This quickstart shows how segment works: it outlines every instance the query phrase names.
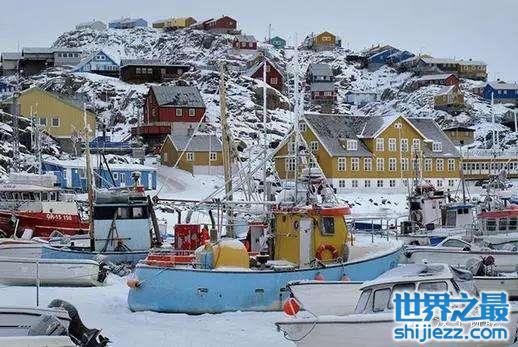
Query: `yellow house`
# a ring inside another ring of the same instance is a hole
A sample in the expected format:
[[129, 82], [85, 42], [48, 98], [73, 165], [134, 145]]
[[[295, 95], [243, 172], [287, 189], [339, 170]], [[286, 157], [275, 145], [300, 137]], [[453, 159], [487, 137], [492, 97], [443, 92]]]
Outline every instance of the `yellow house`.
[[191, 174], [219, 175], [223, 174], [223, 168], [222, 145], [218, 138], [214, 135], [195, 135], [191, 140], [191, 135], [177, 134], [167, 136], [162, 145], [160, 150], [161, 162], [164, 165], [178, 168], [193, 173]]
[[474, 139], [474, 135], [475, 129], [463, 126], [454, 126], [456, 127], [443, 128], [443, 132], [450, 138], [455, 145], [467, 145], [473, 143]]
[[446, 86], [442, 87], [438, 94], [434, 98], [434, 108], [444, 110], [461, 110], [464, 106], [464, 97], [463, 93], [458, 85], [454, 85], [450, 86]]
[[[372, 117], [317, 114], [306, 114], [301, 122], [301, 132], [305, 141], [302, 158], [306, 157], [308, 166], [316, 166], [315, 160], [330, 183], [338, 192], [357, 189], [386, 188], [391, 189], [404, 187], [416, 176], [437, 186], [452, 189], [456, 188], [460, 179], [460, 155], [455, 146], [431, 118], [407, 118], [403, 116]], [[276, 169], [281, 179], [293, 180], [295, 172], [295, 144], [291, 141], [277, 151], [275, 159]]]
[[341, 45], [340, 39], [335, 35], [327, 31], [323, 32], [306, 38], [306, 44], [308, 48], [316, 50], [331, 50]]
[[179, 18], [173, 18], [173, 19], [170, 24], [172, 28], [177, 29], [181, 28], [185, 28], [191, 26], [191, 25], [196, 23], [196, 20], [192, 17], [181, 17]]

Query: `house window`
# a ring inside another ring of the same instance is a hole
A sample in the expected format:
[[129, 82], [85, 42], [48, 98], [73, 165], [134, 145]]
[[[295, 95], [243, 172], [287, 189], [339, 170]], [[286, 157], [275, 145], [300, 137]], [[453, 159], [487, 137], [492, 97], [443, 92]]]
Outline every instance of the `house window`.
[[317, 167], [315, 160], [313, 157], [310, 157], [308, 161], [308, 165], [310, 168], [314, 168]]
[[415, 150], [419, 151], [420, 149], [420, 139], [413, 139], [412, 148], [414, 150]]
[[43, 126], [47, 126], [47, 119], [43, 117], [41, 117], [40, 120], [40, 125]]
[[324, 92], [324, 96], [332, 96], [332, 92]]
[[291, 172], [295, 171], [296, 163], [296, 158], [292, 158], [294, 157], [290, 158], [287, 158], [286, 161], [286, 171]]
[[210, 152], [209, 157], [211, 162], [212, 161], [216, 161], [217, 159], [217, 152]]
[[242, 48], [246, 48], [246, 42], [243, 42], [240, 44]]
[[318, 151], [318, 141], [311, 141], [310, 144], [310, 149], [313, 153]]
[[435, 142], [434, 140], [433, 145], [433, 151], [436, 152], [441, 152], [442, 150], [442, 143], [440, 142]]
[[358, 181], [356, 180], [352, 180], [351, 183], [352, 188], [358, 188]]
[[364, 182], [364, 186], [365, 188], [369, 188], [371, 187], [371, 183], [370, 180], [365, 180]]
[[404, 138], [402, 140], [401, 138], [400, 145], [400, 149], [402, 152], [406, 152], [408, 151], [408, 147], [409, 143], [408, 139]]
[[417, 158], [413, 158], [412, 161], [412, 170], [416, 172], [420, 170], [420, 162]]
[[353, 151], [357, 150], [358, 146], [357, 140], [347, 140], [347, 150], [355, 150]]
[[364, 158], [364, 171], [371, 171], [372, 169], [372, 158]]
[[305, 132], [307, 129], [306, 123], [304, 122], [300, 122], [299, 124], [299, 128], [300, 132]]
[[141, 74], [141, 69], [142, 68], [138, 67], [136, 69], [136, 74]]
[[441, 180], [437, 180], [436, 183], [437, 183], [436, 186], [439, 187], [443, 187], [443, 181]]
[[118, 181], [119, 177], [118, 173], [117, 172], [113, 172], [113, 173], [112, 175], [114, 180], [117, 181]]
[[455, 181], [451, 179], [449, 180], [448, 181], [448, 185], [449, 187], [453, 187], [455, 185]]
[[444, 160], [442, 159], [436, 159], [436, 171], [443, 171], [444, 169]]
[[147, 68], [147, 73], [148, 75], [152, 75], [153, 73], [153, 69], [151, 68]]
[[389, 158], [389, 171], [396, 171], [396, 164], [397, 166], [396, 158]]
[[384, 139], [382, 138], [377, 138], [376, 141], [376, 151], [384, 151]]
[[377, 180], [377, 186], [378, 188], [382, 188], [383, 186], [383, 180]]
[[376, 170], [379, 171], [384, 171], [384, 158], [377, 158], [376, 161]]
[[390, 179], [392, 180], [389, 180], [389, 187], [393, 188], [394, 187], [396, 186], [396, 181], [394, 179]]
[[396, 139], [394, 138], [389, 138], [388, 141], [388, 150], [390, 151], [394, 151], [398, 150], [396, 148]]
[[404, 171], [408, 171], [409, 163], [409, 159], [407, 158], [401, 158], [401, 170]]
[[432, 171], [432, 159], [428, 158], [427, 157], [424, 161], [424, 171]]
[[339, 157], [337, 160], [337, 171], [345, 171], [346, 169], [346, 158], [344, 157]]
[[195, 109], [191, 108], [189, 110], [189, 115], [190, 117], [194, 117], [196, 115], [195, 113]]
[[125, 176], [123, 172], [122, 171], [119, 175], [119, 178], [120, 182], [125, 182]]
[[270, 82], [271, 84], [276, 85], [278, 83], [278, 79], [276, 77], [272, 77], [270, 80]]
[[288, 146], [288, 153], [294, 153], [295, 151], [295, 141], [294, 143], [293, 141], [289, 143]]
[[448, 171], [454, 171], [455, 169], [455, 159], [448, 159]]
[[194, 152], [186, 152], [186, 155], [187, 161], [194, 161]]
[[52, 120], [52, 124], [51, 122], [52, 127], [59, 127], [60, 125], [60, 118], [58, 117], [53, 117]]
[[354, 171], [359, 171], [359, 158], [351, 158], [351, 170]]
[[269, 64], [266, 64], [266, 71], [267, 73], [271, 71], [271, 68]]
[[346, 181], [344, 180], [340, 180], [338, 181], [339, 185], [339, 188], [345, 188], [346, 186]]
[[182, 110], [181, 108], [177, 108], [176, 111], [176, 116], [178, 117], [182, 117]]

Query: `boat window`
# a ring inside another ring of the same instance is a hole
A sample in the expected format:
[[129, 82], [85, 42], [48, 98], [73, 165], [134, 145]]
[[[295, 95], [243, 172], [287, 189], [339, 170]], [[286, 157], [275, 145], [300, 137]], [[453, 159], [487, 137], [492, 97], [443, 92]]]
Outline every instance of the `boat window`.
[[47, 201], [48, 199], [48, 193], [44, 192], [40, 193], [43, 194], [40, 196], [42, 196], [41, 200], [43, 201]]
[[420, 283], [419, 287], [419, 291], [428, 292], [446, 292], [448, 289], [447, 283], [443, 281], [438, 281], [434, 282], [426, 282]]
[[362, 313], [364, 312], [366, 307], [369, 300], [370, 295], [372, 291], [371, 289], [367, 289], [369, 290], [364, 290], [361, 294], [359, 298], [355, 309], [355, 313]]
[[322, 217], [322, 226], [321, 231], [322, 235], [333, 235], [335, 234], [334, 219], [333, 217]]
[[5, 200], [5, 196], [6, 196], [4, 192], [0, 192], [0, 198], [1, 200]]
[[507, 230], [507, 218], [502, 218], [500, 219], [499, 220], [499, 229], [500, 231], [504, 231]]
[[373, 312], [380, 312], [385, 310], [388, 306], [389, 301], [391, 293], [391, 292], [390, 288], [383, 288], [385, 289], [381, 289], [374, 291], [373, 298], [373, 306], [372, 308]]
[[30, 194], [27, 192], [23, 192], [22, 195], [22, 199], [25, 200], [30, 200]]
[[487, 219], [489, 220], [486, 220], [486, 230], [489, 231], [495, 231], [496, 229], [496, 220], [491, 219]]
[[446, 241], [442, 244], [442, 246], [447, 247], [464, 248], [462, 247], [469, 246], [469, 245], [459, 240], [455, 239], [451, 239]]
[[40, 193], [38, 192], [34, 193], [33, 192], [34, 200], [36, 201], [40, 201]]
[[13, 193], [11, 192], [6, 192], [6, 199], [9, 200], [13, 200]]
[[517, 230], [518, 220], [518, 218], [510, 218], [509, 223], [509, 230], [511, 230], [509, 231], [514, 230], [512, 231]]
[[35, 201], [35, 194], [32, 192], [29, 193], [29, 198], [31, 201]]
[[56, 201], [56, 193], [54, 192], [50, 192], [50, 201]]
[[119, 207], [117, 211], [117, 218], [120, 219], [129, 219], [130, 217], [129, 208], [121, 207]]
[[141, 207], [133, 207], [132, 210], [132, 217], [135, 218], [142, 218], [143, 216], [143, 208]]
[[393, 297], [395, 293], [402, 292], [414, 292], [415, 290], [415, 284], [413, 283], [400, 283], [402, 284], [397, 284], [393, 286], [391, 300], [389, 300], [388, 307], [390, 309], [392, 309], [392, 297]]
[[13, 192], [13, 199], [16, 200], [20, 200], [19, 193], [15, 192], [14, 194]]

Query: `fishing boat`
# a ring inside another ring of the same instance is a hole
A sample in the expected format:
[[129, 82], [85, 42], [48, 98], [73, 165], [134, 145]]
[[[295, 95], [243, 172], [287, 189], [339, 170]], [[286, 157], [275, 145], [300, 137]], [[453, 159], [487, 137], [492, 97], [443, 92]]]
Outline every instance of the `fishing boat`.
[[24, 286], [29, 285], [54, 286], [98, 286], [103, 284], [107, 275], [107, 269], [104, 264], [93, 260], [71, 259], [49, 259], [6, 257], [0, 257], [0, 283], [6, 285]]
[[10, 176], [10, 183], [0, 185], [0, 236], [5, 237], [15, 236], [20, 238], [23, 233], [29, 232], [31, 237], [49, 237], [55, 230], [66, 235], [86, 234], [89, 228], [88, 222], [80, 212], [79, 206], [73, 194], [64, 193], [57, 185], [56, 177], [52, 174], [44, 174], [40, 175], [23, 173], [12, 174]]
[[[321, 315], [305, 318], [291, 318], [275, 323], [278, 329], [283, 332], [286, 339], [294, 342], [298, 346], [321, 346], [336, 345], [337, 341], [347, 341], [347, 345], [356, 346], [385, 347], [393, 341], [393, 331], [400, 323], [395, 323], [391, 299], [392, 295], [396, 292], [414, 290], [425, 292], [433, 290], [447, 291], [459, 296], [461, 291], [476, 295], [471, 273], [455, 269], [443, 264], [411, 264], [391, 270], [374, 280], [363, 285], [353, 314], [341, 315]], [[510, 321], [501, 324], [509, 331], [508, 339], [503, 341], [492, 341], [490, 346], [508, 346], [516, 341], [516, 325], [518, 321], [518, 310], [511, 305]], [[466, 346], [466, 341], [448, 340], [447, 346]], [[427, 341], [426, 346], [443, 346], [445, 341]], [[470, 346], [487, 346], [488, 342], [470, 341]], [[464, 328], [469, 328], [471, 322], [462, 323]], [[406, 342], [410, 345], [418, 345], [417, 341], [412, 343]]]
[[518, 261], [518, 251], [510, 251], [503, 249], [492, 249], [486, 246], [480, 246], [466, 241], [460, 238], [451, 237], [444, 240], [436, 246], [407, 246], [401, 259], [401, 263], [421, 263], [425, 262], [434, 263], [443, 263], [458, 267], [466, 267], [470, 259], [491, 259], [491, 262], [494, 263], [495, 269], [500, 272], [515, 272]]

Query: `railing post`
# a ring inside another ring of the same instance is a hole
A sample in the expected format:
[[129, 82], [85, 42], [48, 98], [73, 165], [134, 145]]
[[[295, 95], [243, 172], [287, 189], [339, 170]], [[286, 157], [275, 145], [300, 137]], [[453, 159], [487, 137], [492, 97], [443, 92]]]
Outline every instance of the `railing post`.
[[36, 261], [36, 306], [39, 306], [39, 293], [40, 285], [39, 268], [39, 258], [37, 258]]

